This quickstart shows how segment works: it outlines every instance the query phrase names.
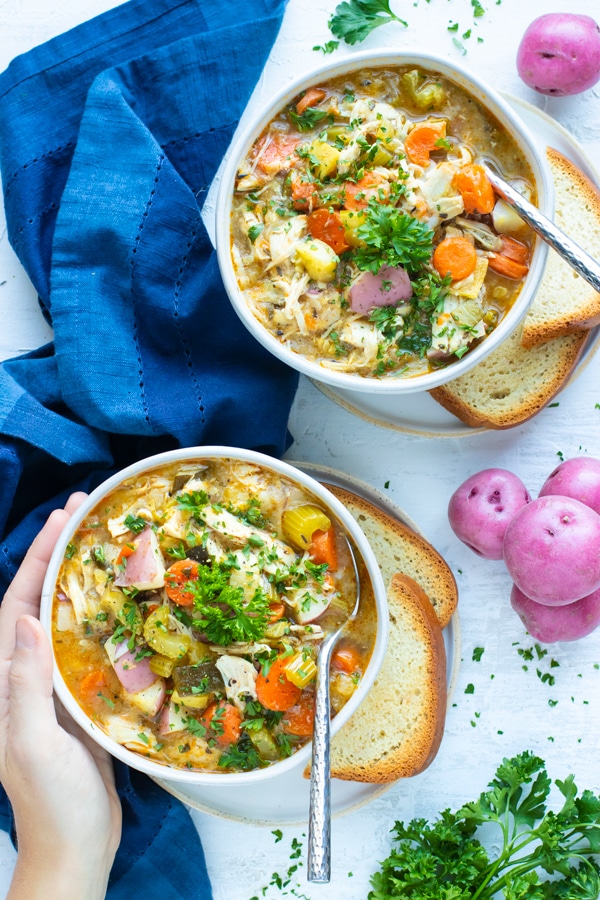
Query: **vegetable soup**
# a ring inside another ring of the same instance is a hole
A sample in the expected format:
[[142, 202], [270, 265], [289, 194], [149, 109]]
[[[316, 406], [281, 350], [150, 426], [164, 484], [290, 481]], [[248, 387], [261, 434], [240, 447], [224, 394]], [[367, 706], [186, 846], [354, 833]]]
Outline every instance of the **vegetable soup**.
[[330, 370], [373, 378], [418, 376], [458, 360], [491, 332], [511, 308], [526, 278], [534, 237], [518, 216], [495, 193], [481, 163], [488, 160], [522, 193], [536, 202], [533, 175], [521, 151], [506, 129], [470, 94], [440, 74], [407, 66], [362, 70], [307, 89], [277, 115], [256, 140], [238, 170], [232, 207], [231, 252], [238, 285], [252, 314], [278, 340], [289, 349]]
[[[85, 713], [114, 741], [163, 765], [224, 773], [264, 768], [294, 753], [312, 737], [317, 653], [324, 637], [348, 617], [356, 599], [356, 572], [343, 527], [304, 487], [257, 464], [224, 458], [177, 462], [128, 479], [95, 506], [68, 543], [53, 602], [52, 625], [55, 656], [64, 681]], [[334, 654], [330, 680], [333, 711], [339, 711], [355, 691], [368, 664], [376, 635], [376, 611], [369, 577], [357, 557], [362, 599], [357, 619], [348, 626]]]

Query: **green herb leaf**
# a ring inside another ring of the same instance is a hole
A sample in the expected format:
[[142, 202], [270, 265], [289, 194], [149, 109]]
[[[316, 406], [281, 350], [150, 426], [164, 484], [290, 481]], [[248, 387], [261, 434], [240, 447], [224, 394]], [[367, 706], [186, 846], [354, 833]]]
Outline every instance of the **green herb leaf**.
[[[402, 897], [417, 900], [490, 900], [501, 896], [509, 900], [547, 900], [551, 898], [575, 900], [594, 900], [600, 895], [600, 868], [594, 856], [600, 851], [600, 798], [586, 790], [578, 797], [572, 774], [564, 781], [555, 782], [565, 801], [558, 813], [546, 810], [551, 784], [543, 760], [527, 751], [510, 759], [504, 759], [489, 787], [476, 801], [466, 804], [456, 812], [445, 810], [434, 824], [416, 818], [407, 825], [397, 821], [394, 829], [397, 846], [372, 879], [369, 900], [389, 900]], [[490, 858], [477, 837], [477, 830], [485, 825], [489, 844], [495, 848], [496, 857]], [[500, 830], [496, 837], [490, 828]]]
[[389, 0], [345, 0], [336, 7], [335, 12], [328, 24], [333, 35], [351, 45], [361, 42], [376, 28], [392, 21], [396, 21], [408, 28], [408, 23], [394, 14], [390, 8]]
[[248, 232], [248, 238], [253, 244], [262, 232], [264, 228], [264, 224], [259, 224], [257, 225], [253, 225], [249, 227]]
[[318, 45], [313, 47], [313, 51], [322, 51], [325, 55], [333, 53], [337, 49], [339, 45], [339, 41], [331, 40], [322, 45]]
[[123, 521], [125, 526], [131, 531], [136, 534], [138, 534], [149, 524], [147, 520], [139, 516], [127, 515]]
[[382, 266], [404, 266], [410, 274], [416, 274], [431, 258], [433, 247], [433, 231], [424, 223], [392, 206], [383, 205], [371, 199], [365, 213], [366, 222], [358, 227], [358, 235], [366, 246], [358, 249], [355, 255], [355, 262], [359, 269], [371, 271], [376, 275]]

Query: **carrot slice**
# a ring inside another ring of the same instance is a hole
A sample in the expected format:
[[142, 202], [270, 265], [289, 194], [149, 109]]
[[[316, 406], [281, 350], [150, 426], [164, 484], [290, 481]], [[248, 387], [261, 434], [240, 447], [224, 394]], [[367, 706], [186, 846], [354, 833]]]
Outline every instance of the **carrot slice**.
[[441, 139], [445, 138], [446, 134], [446, 120], [440, 120], [437, 122], [425, 122], [416, 124], [407, 136], [404, 149], [409, 161], [417, 165], [424, 167], [429, 163], [430, 157], [430, 153], [436, 149], [436, 143]]
[[125, 544], [121, 549], [115, 563], [116, 567], [122, 565], [126, 559], [132, 555], [135, 551], [135, 546], [132, 544]]
[[271, 624], [275, 622], [280, 620], [285, 614], [286, 609], [284, 603], [279, 601], [274, 601], [269, 604], [269, 613], [268, 624]]
[[344, 187], [345, 198], [344, 203], [345, 208], [351, 210], [361, 210], [366, 208], [370, 199], [385, 200], [389, 192], [389, 186], [386, 180], [381, 176], [373, 172], [367, 172], [362, 179], [356, 182], [345, 182]]
[[433, 265], [442, 277], [449, 275], [453, 281], [460, 280], [470, 276], [475, 269], [477, 261], [477, 255], [473, 244], [466, 238], [457, 236], [443, 239], [436, 247], [433, 256]]
[[357, 648], [349, 644], [345, 644], [337, 647], [332, 656], [331, 664], [333, 668], [337, 669], [351, 675], [362, 670], [362, 661], [361, 656]]
[[296, 112], [301, 116], [307, 108], [315, 106], [323, 100], [326, 96], [326, 91], [318, 88], [309, 88], [296, 104]]
[[482, 165], [470, 164], [462, 168], [454, 177], [454, 184], [462, 197], [466, 214], [475, 213], [484, 214], [491, 213], [495, 204], [495, 194], [491, 183], [488, 178]]
[[287, 679], [284, 667], [287, 659], [281, 656], [273, 661], [266, 675], [260, 670], [256, 680], [256, 687], [257, 697], [262, 706], [273, 711], [284, 711], [289, 709], [297, 703], [301, 694], [301, 689]]
[[183, 589], [185, 584], [198, 578], [199, 568], [197, 562], [187, 559], [182, 560], [178, 560], [170, 566], [165, 575], [165, 591], [170, 600], [180, 606], [192, 606], [194, 602], [194, 595], [191, 591]]
[[290, 168], [297, 162], [298, 158], [295, 153], [296, 148], [300, 142], [298, 138], [288, 136], [283, 135], [266, 136], [258, 147], [257, 154], [259, 158], [257, 163], [257, 167], [270, 176], [276, 175], [280, 170]]
[[314, 727], [314, 710], [315, 698], [314, 691], [310, 690], [304, 690], [297, 704], [287, 710], [281, 722], [283, 730], [288, 733], [298, 736], [308, 736], [312, 735]]
[[204, 712], [200, 720], [220, 746], [225, 746], [238, 741], [241, 733], [241, 726], [242, 716], [237, 707], [225, 701], [216, 701], [209, 705]]
[[309, 231], [313, 238], [322, 240], [332, 248], [335, 253], [339, 255], [349, 249], [349, 245], [346, 240], [346, 233], [338, 213], [331, 212], [324, 208], [320, 208], [309, 215], [307, 223]]
[[326, 531], [317, 530], [313, 533], [311, 541], [310, 550], [311, 559], [315, 564], [320, 565], [327, 562], [329, 572], [335, 572], [338, 564], [335, 532], [332, 527]]
[[527, 245], [509, 236], [505, 235], [502, 238], [502, 248], [500, 254], [524, 265], [527, 265], [529, 261], [529, 249]]
[[525, 277], [529, 270], [528, 266], [518, 262], [502, 254], [490, 253], [488, 259], [489, 267], [498, 273], [514, 280], [519, 280]]
[[82, 701], [89, 704], [93, 703], [100, 692], [108, 686], [106, 675], [103, 670], [93, 670], [82, 678], [79, 688], [79, 695]]
[[319, 204], [319, 198], [315, 183], [310, 181], [304, 180], [300, 176], [292, 179], [291, 189], [293, 205], [296, 210], [307, 212], [312, 210]]

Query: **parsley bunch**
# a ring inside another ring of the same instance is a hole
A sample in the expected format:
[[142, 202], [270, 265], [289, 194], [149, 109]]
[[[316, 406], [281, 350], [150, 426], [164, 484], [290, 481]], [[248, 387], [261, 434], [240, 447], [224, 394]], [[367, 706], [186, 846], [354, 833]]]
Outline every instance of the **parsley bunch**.
[[242, 587], [235, 587], [229, 584], [230, 570], [225, 563], [217, 564], [214, 560], [212, 566], [199, 565], [197, 576], [185, 584], [184, 589], [193, 595], [194, 627], [205, 634], [210, 642], [223, 646], [239, 641], [243, 642], [256, 640], [262, 636], [267, 625], [269, 613], [267, 596], [258, 589], [251, 599], [246, 598]]
[[368, 270], [376, 274], [382, 266], [404, 266], [410, 274], [418, 273], [420, 268], [430, 260], [433, 249], [433, 231], [424, 223], [393, 206], [383, 205], [372, 199], [365, 211], [366, 222], [358, 227], [358, 235], [366, 246], [357, 249], [354, 260], [359, 269]]
[[376, 28], [395, 20], [407, 28], [407, 22], [395, 15], [391, 10], [389, 0], [345, 0], [336, 7], [335, 12], [328, 23], [331, 31], [334, 35], [351, 45], [361, 42]]
[[[510, 759], [504, 759], [489, 787], [476, 801], [467, 804], [454, 813], [446, 809], [433, 825], [422, 819], [414, 819], [406, 826], [398, 821], [394, 828], [398, 845], [371, 880], [373, 888], [368, 900], [389, 900], [401, 897], [422, 900], [491, 900], [496, 896], [508, 900], [549, 900], [554, 897], [569, 900], [596, 900], [600, 894], [600, 868], [594, 856], [600, 853], [600, 798], [588, 790], [579, 795], [572, 775], [555, 782], [564, 799], [562, 808], [556, 813], [546, 807], [551, 785], [543, 760], [527, 751]], [[499, 854], [492, 859], [475, 835], [481, 825], [499, 828]], [[552, 878], [542, 878], [543, 871]]]

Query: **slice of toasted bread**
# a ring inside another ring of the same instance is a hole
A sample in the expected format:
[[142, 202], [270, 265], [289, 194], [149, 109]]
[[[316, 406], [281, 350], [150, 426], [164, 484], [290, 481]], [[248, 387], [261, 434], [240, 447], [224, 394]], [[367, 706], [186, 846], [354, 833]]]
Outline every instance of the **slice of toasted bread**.
[[[524, 320], [521, 340], [524, 347], [532, 347], [553, 339], [600, 324], [600, 295], [559, 256], [554, 250], [550, 249], [542, 282]], [[600, 258], [600, 193], [596, 187], [579, 169], [573, 162], [554, 149], [547, 147], [547, 156], [553, 177], [556, 198], [554, 220], [557, 226], [596, 259]]]
[[467, 373], [429, 392], [431, 396], [447, 410], [469, 426], [502, 429], [513, 427], [527, 421], [545, 407], [561, 389], [573, 371], [590, 336], [590, 331], [581, 331], [529, 348], [523, 347], [521, 341], [521, 326], [485, 359]]
[[331, 744], [331, 776], [339, 779], [373, 783], [385, 783], [418, 774], [432, 762], [438, 750], [443, 733], [446, 709], [446, 660], [443, 636], [434, 610], [425, 593], [415, 581], [404, 575], [396, 574], [391, 581], [388, 593], [390, 633], [386, 654], [379, 675], [364, 701], [348, 721], [333, 738]]
[[401, 573], [411, 577], [421, 586], [432, 605], [442, 628], [448, 624], [456, 608], [458, 601], [457, 585], [451, 570], [439, 553], [422, 537], [364, 498], [337, 486], [326, 483], [327, 488], [343, 503], [357, 521], [370, 544], [379, 564], [387, 590], [395, 573]]

